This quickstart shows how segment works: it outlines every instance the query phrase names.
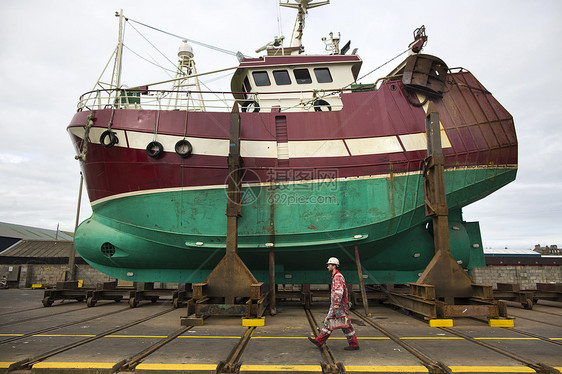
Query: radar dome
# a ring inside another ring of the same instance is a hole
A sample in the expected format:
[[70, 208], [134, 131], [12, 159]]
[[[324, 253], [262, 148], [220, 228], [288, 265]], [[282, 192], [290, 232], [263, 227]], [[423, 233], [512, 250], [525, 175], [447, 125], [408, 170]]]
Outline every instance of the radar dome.
[[187, 40], [183, 40], [182, 43], [179, 48], [178, 57], [182, 57], [185, 56], [189, 58], [193, 58], [194, 56], [193, 49], [189, 43], [188, 44]]

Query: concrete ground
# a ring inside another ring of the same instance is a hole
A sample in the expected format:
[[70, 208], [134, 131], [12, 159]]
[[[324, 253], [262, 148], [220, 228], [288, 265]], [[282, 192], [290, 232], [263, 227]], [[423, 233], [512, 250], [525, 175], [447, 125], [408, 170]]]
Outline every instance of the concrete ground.
[[[186, 308], [173, 309], [171, 300], [162, 300], [156, 303], [142, 302], [137, 308], [131, 309], [126, 302], [100, 301], [95, 307], [89, 308], [85, 304], [74, 301], [56, 301], [52, 307], [44, 308], [41, 303], [43, 290], [0, 290], [0, 373], [6, 373], [15, 362], [37, 357], [58, 347], [90, 338], [113, 329], [119, 330], [87, 343], [38, 360], [27, 367], [33, 373], [111, 373], [114, 365], [141, 352], [182, 328], [179, 318], [186, 315]], [[440, 362], [454, 372], [470, 373], [511, 372], [536, 372], [522, 361], [460, 337], [442, 329], [429, 326], [427, 322], [401, 313], [383, 305], [375, 305], [370, 308], [372, 315], [371, 320], [436, 362]], [[240, 372], [257, 373], [321, 373], [323, 358], [319, 349], [306, 340], [312, 331], [302, 306], [295, 302], [278, 304], [276, 316], [266, 315], [265, 326], [257, 327], [242, 355]], [[513, 302], [507, 311], [515, 318], [515, 329], [489, 327], [485, 320], [471, 319], [455, 319], [453, 329], [533, 363], [542, 363], [562, 371], [562, 303], [540, 303], [532, 310], [525, 310]], [[239, 317], [209, 317], [203, 326], [192, 327], [146, 357], [134, 369], [134, 373], [214, 373], [218, 363], [225, 360], [246, 330]], [[327, 342], [337, 362], [343, 364], [348, 372], [388, 372], [429, 372], [418, 358], [357, 316], [351, 315], [361, 348], [358, 352], [343, 350], [347, 343], [341, 331], [335, 331]], [[326, 302], [313, 303], [312, 313], [318, 324], [322, 322], [329, 306]], [[129, 323], [160, 312], [164, 314], [123, 329]], [[521, 332], [528, 332], [546, 339], [526, 335]]]

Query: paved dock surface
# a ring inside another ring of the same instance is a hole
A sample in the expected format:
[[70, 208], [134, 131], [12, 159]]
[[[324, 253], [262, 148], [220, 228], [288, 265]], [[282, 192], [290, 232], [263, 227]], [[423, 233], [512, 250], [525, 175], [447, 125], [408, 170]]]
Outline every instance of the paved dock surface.
[[[49, 373], [215, 373], [220, 362], [225, 362], [245, 334], [252, 334], [237, 363], [240, 373], [322, 373], [322, 369], [337, 372], [343, 368], [349, 373], [428, 373], [432, 367], [440, 367], [441, 372], [464, 373], [526, 373], [562, 371], [562, 304], [541, 302], [531, 310], [522, 309], [517, 303], [509, 304], [508, 312], [515, 320], [514, 328], [490, 327], [485, 319], [455, 319], [453, 328], [430, 327], [428, 323], [382, 305], [371, 306], [372, 317], [365, 317], [361, 308], [351, 315], [361, 348], [358, 352], [343, 350], [347, 343], [341, 331], [334, 331], [327, 344], [338, 367], [329, 367], [323, 352], [306, 339], [314, 333], [304, 309], [298, 302], [278, 304], [276, 316], [265, 316], [265, 326], [250, 328], [242, 326], [241, 319], [234, 317], [209, 317], [203, 326], [183, 327], [179, 318], [186, 315], [186, 308], [173, 309], [171, 300], [141, 302], [139, 307], [131, 309], [126, 302], [100, 301], [94, 308], [75, 301], [56, 301], [52, 307], [42, 307], [43, 290], [0, 290], [0, 373], [14, 372]], [[311, 309], [313, 318], [321, 325], [328, 308], [327, 302], [315, 302]]]

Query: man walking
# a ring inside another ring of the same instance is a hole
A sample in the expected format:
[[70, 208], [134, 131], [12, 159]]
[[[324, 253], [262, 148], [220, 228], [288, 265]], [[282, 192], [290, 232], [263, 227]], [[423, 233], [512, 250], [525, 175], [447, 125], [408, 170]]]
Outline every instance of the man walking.
[[[328, 322], [329, 318], [340, 317], [348, 315], [349, 306], [347, 293], [347, 289], [344, 277], [338, 270], [339, 264], [339, 260], [332, 256], [327, 263], [327, 269], [332, 275], [331, 300], [331, 304], [320, 333], [316, 339], [309, 337], [307, 338], [318, 347], [321, 347], [328, 339], [332, 331], [329, 326]], [[343, 349], [347, 350], [358, 350], [359, 346], [355, 331], [350, 319], [348, 321], [349, 326], [346, 328], [342, 328], [342, 330], [347, 339], [349, 345]]]

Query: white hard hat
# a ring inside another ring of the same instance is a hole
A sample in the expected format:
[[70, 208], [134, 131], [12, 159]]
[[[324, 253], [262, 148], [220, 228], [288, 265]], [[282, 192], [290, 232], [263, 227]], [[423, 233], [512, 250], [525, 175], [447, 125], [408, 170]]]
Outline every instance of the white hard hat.
[[337, 266], [341, 265], [340, 264], [339, 260], [335, 257], [331, 257], [327, 262], [327, 264], [339, 265]]

